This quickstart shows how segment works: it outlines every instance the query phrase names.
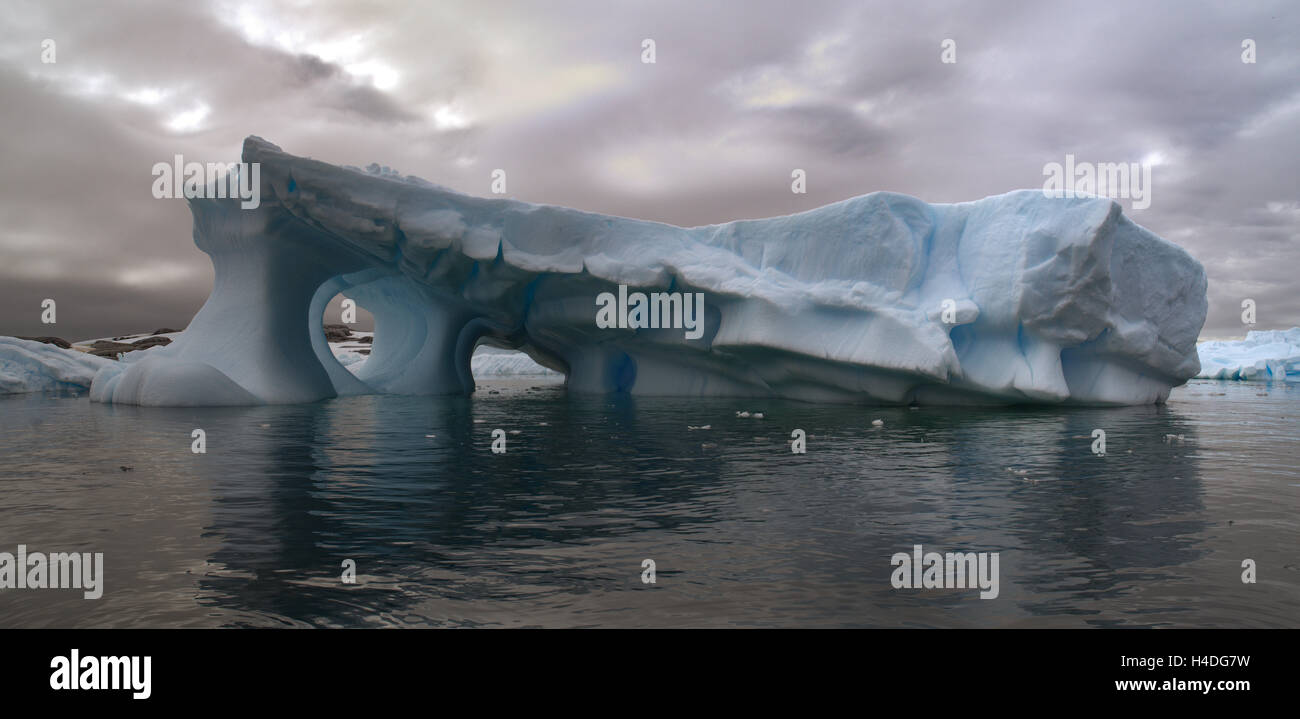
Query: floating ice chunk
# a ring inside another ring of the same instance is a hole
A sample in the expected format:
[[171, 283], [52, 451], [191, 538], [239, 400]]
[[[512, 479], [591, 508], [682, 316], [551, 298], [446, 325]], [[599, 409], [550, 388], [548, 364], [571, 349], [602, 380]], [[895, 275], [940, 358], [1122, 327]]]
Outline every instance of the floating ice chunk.
[[1300, 381], [1300, 327], [1287, 330], [1249, 331], [1245, 339], [1237, 341], [1209, 341], [1201, 343], [1197, 347], [1201, 368], [1197, 376], [1202, 378], [1265, 381]]
[[0, 336], [0, 394], [20, 393], [59, 390], [76, 390], [89, 388], [97, 372], [102, 368], [116, 364], [115, 360], [99, 357], [74, 350], [61, 348], [55, 345], [9, 337]]

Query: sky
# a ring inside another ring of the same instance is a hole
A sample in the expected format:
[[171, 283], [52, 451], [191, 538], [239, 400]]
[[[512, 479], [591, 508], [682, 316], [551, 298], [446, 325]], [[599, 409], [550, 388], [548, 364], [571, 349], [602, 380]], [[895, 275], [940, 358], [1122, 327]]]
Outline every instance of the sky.
[[[1049, 162], [1144, 163], [1151, 168], [1150, 206], [1120, 201], [1133, 220], [1185, 248], [1205, 266], [1210, 282], [1205, 339], [1300, 325], [1300, 172], [1300, 6], [1293, 2], [953, 2], [773, 1], [533, 2], [460, 1], [86, 2], [4, 0], [0, 18], [0, 260], [0, 335], [56, 335], [72, 340], [183, 327], [212, 289], [212, 265], [194, 245], [184, 199], [154, 199], [152, 166], [181, 154], [190, 162], [236, 162], [244, 136], [258, 135], [294, 154], [360, 167], [375, 162], [470, 194], [489, 195], [493, 169], [506, 169], [510, 197], [687, 226], [789, 214], [880, 189], [906, 193], [931, 202], [967, 201], [1020, 188], [1042, 188]], [[41, 324], [43, 299], [57, 300], [57, 324]], [[806, 172], [806, 193], [791, 192], [793, 169]], [[1242, 323], [1242, 301], [1254, 301], [1257, 325]], [[646, 62], [645, 40], [653, 40], [654, 63]]]

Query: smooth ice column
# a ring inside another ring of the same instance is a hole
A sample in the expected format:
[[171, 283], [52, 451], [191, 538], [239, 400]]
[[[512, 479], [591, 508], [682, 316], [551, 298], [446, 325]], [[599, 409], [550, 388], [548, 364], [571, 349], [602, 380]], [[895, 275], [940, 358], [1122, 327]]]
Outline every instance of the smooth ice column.
[[300, 240], [293, 221], [266, 204], [259, 211], [241, 211], [236, 200], [197, 200], [190, 202], [196, 224], [196, 244], [211, 256], [215, 273], [213, 293], [185, 331], [167, 350], [166, 358], [209, 365], [260, 401], [270, 403], [306, 402], [336, 396], [334, 383], [319, 359], [308, 331], [313, 299], [321, 286], [352, 264], [347, 257], [324, 257], [319, 247]]

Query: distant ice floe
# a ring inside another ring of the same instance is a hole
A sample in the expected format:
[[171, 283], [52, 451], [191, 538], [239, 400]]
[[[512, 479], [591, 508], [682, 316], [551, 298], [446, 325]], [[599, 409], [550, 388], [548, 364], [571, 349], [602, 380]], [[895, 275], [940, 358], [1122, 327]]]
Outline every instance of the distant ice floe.
[[1263, 381], [1300, 381], [1300, 327], [1287, 330], [1248, 331], [1245, 340], [1229, 341], [1209, 341], [1200, 343], [1197, 348], [1201, 367], [1198, 378]]
[[61, 348], [55, 345], [9, 337], [0, 336], [0, 394], [64, 390], [84, 390], [89, 388], [95, 375], [102, 368], [115, 364], [114, 360], [95, 356], [74, 350]]
[[544, 376], [561, 377], [560, 373], [540, 365], [527, 355], [520, 352], [508, 351], [492, 351], [488, 348], [479, 348], [472, 357], [471, 362], [472, 373], [476, 377], [540, 377]]

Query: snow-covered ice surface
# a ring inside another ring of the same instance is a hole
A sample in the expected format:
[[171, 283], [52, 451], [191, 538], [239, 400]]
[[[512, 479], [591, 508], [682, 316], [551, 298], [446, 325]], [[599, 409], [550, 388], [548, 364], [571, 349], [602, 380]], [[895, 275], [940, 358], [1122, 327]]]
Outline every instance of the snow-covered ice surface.
[[63, 390], [89, 389], [96, 373], [104, 367], [115, 364], [114, 360], [102, 358], [49, 344], [9, 337], [0, 336], [0, 394]]
[[351, 368], [355, 365], [358, 365], [367, 359], [367, 355], [356, 351], [340, 347], [332, 342], [330, 348], [338, 362], [345, 367]]
[[1245, 340], [1229, 341], [1206, 341], [1197, 346], [1201, 367], [1198, 378], [1269, 381], [1300, 381], [1300, 327], [1287, 330], [1248, 331]]
[[[552, 376], [560, 374], [538, 364], [527, 355], [520, 352], [501, 350], [489, 347], [479, 346], [471, 358], [471, 367], [474, 377], [511, 377]], [[356, 373], [369, 356], [365, 353], [356, 351], [358, 347], [369, 351], [369, 345], [358, 343], [340, 343], [330, 342], [330, 348], [338, 362]], [[367, 333], [353, 333], [363, 335]]]
[[527, 355], [519, 352], [509, 352], [481, 346], [473, 355], [471, 361], [472, 372], [475, 377], [526, 377], [559, 375], [555, 371], [538, 364]]
[[[570, 391], [673, 395], [778, 396], [817, 401], [884, 403], [1052, 403], [1133, 404], [1157, 402], [1199, 370], [1195, 342], [1206, 314], [1206, 273], [1188, 253], [1127, 219], [1118, 204], [1101, 198], [1050, 198], [1033, 189], [965, 203], [936, 205], [895, 193], [871, 193], [791, 216], [687, 228], [503, 199], [475, 198], [375, 167], [365, 172], [290, 155], [258, 137], [245, 140], [242, 160], [261, 163], [261, 206], [241, 211], [238, 199], [191, 199], [195, 242], [215, 263], [215, 291], [187, 329], [172, 345], [101, 373], [91, 393], [100, 401], [146, 404], [290, 403], [367, 392], [411, 394], [460, 393], [474, 390], [471, 356], [479, 342], [523, 351], [539, 364], [564, 373]], [[683, 329], [601, 329], [595, 322], [597, 294], [619, 290], [704, 293], [703, 336], [687, 340]], [[341, 292], [376, 315], [373, 351], [353, 376], [330, 351], [319, 321], [329, 299]]]

